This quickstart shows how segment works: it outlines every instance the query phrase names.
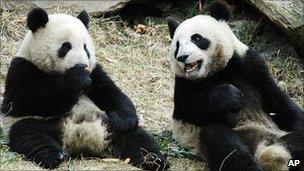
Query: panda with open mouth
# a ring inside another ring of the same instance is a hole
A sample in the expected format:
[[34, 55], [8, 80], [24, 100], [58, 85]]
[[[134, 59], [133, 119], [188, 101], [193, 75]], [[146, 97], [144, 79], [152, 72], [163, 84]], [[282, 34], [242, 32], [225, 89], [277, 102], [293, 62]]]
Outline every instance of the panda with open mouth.
[[[282, 170], [300, 170], [304, 165], [304, 111], [292, 101], [289, 96], [278, 87], [273, 79], [263, 58], [256, 52], [238, 40], [226, 22], [230, 17], [230, 9], [224, 1], [215, 1], [210, 6], [211, 15], [199, 15], [179, 23], [176, 19], [168, 16], [167, 20], [171, 39], [170, 56], [171, 69], [175, 75], [174, 105], [173, 120], [173, 136], [183, 147], [192, 149], [207, 160], [210, 170], [214, 171], [223, 170], [244, 171], [271, 170], [275, 171]], [[302, 165], [292, 168], [287, 168], [289, 159], [299, 159]]]
[[35, 8], [28, 14], [27, 25], [29, 29], [17, 54], [10, 65], [6, 80], [4, 97], [1, 112], [1, 117], [4, 134], [10, 138], [8, 144], [11, 150], [25, 156], [27, 160], [34, 161], [42, 167], [53, 169], [71, 156], [76, 156], [80, 155], [104, 157], [109, 153], [124, 160], [129, 158], [132, 165], [151, 170], [162, 170], [168, 167], [166, 159], [162, 154], [156, 141], [142, 128], [138, 126], [138, 119], [135, 108], [129, 99], [115, 84], [107, 75], [96, 61], [94, 44], [88, 31], [89, 17], [84, 10], [76, 17], [65, 14], [56, 14], [48, 15], [43, 9]]

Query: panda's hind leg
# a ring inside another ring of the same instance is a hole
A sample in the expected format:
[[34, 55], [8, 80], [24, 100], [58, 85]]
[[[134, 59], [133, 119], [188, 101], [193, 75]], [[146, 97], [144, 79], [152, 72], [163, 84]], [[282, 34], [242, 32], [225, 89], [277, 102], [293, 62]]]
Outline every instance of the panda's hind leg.
[[50, 119], [46, 120], [44, 119], [28, 118], [19, 121], [13, 125], [9, 133], [9, 146], [12, 151], [22, 154], [29, 160], [34, 161], [41, 166], [45, 168], [49, 168], [51, 169], [56, 167], [68, 158], [68, 154], [63, 151], [61, 147], [62, 141], [61, 143], [60, 123], [60, 119]]
[[[303, 171], [304, 169], [304, 131], [294, 131], [281, 137], [278, 141], [273, 144], [267, 145], [267, 141], [264, 141], [260, 143], [257, 147], [256, 153], [255, 154], [260, 164], [264, 170], [272, 171], [283, 170], [293, 170], [297, 171], [302, 169]], [[297, 166], [292, 167], [288, 167], [288, 163], [291, 159], [298, 160], [300, 160], [300, 164]]]
[[114, 133], [112, 141], [114, 148], [114, 155], [123, 160], [129, 158], [131, 164], [137, 167], [140, 167], [146, 170], [161, 170], [168, 169], [169, 165], [166, 160], [166, 157], [163, 156], [159, 148], [159, 144], [155, 141], [153, 137], [140, 127], [139, 127], [134, 130], [129, 132], [119, 133]]
[[287, 170], [288, 170], [287, 164], [289, 160], [291, 157], [290, 153], [283, 144], [279, 143], [275, 143], [270, 145], [264, 145], [267, 144], [267, 141], [262, 141], [257, 147], [257, 151], [256, 149], [255, 155], [258, 161], [258, 162], [264, 170], [270, 171]]
[[203, 128], [202, 129], [199, 136], [200, 140], [200, 148], [203, 154], [205, 154], [207, 158], [208, 165], [211, 171], [225, 170], [232, 171], [261, 171], [261, 168], [255, 160], [254, 156], [250, 153], [247, 146], [242, 142], [234, 131], [227, 127], [221, 125], [215, 124], [210, 124]]

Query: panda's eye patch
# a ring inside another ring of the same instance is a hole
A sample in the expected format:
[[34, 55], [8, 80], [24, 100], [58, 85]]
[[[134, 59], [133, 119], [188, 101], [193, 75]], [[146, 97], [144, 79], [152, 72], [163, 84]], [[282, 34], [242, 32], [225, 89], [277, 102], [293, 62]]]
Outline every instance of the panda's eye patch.
[[199, 42], [202, 38], [202, 36], [198, 34], [195, 34], [191, 36], [191, 40], [194, 44], [195, 43]]
[[61, 46], [58, 51], [58, 57], [61, 58], [65, 57], [67, 53], [71, 50], [72, 46], [70, 42], [64, 42]]
[[90, 58], [90, 54], [87, 48], [86, 44], [84, 44], [84, 49], [86, 53], [88, 58]]
[[176, 48], [174, 54], [175, 59], [176, 58], [179, 50], [180, 44], [178, 40], [176, 43]]
[[206, 39], [208, 38], [204, 38], [199, 34], [193, 34], [191, 37], [191, 42], [192, 42], [200, 48], [200, 49], [205, 50], [209, 47], [210, 43], [210, 40]]

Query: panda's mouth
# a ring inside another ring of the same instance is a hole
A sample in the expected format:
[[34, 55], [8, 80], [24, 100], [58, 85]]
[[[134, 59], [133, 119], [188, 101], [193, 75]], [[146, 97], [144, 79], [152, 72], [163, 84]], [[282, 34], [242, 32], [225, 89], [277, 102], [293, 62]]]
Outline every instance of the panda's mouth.
[[199, 70], [201, 68], [203, 60], [202, 62], [202, 59], [199, 60], [195, 61], [191, 63], [186, 63], [184, 66], [184, 71], [187, 72], [191, 72], [195, 70]]

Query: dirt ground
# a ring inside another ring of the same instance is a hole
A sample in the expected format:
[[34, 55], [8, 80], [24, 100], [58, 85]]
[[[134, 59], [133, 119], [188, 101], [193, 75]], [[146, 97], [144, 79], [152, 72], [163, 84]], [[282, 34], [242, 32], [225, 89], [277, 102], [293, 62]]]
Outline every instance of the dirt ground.
[[[111, 20], [103, 18], [91, 18], [89, 30], [94, 40], [96, 48], [96, 55], [98, 60], [116, 83], [129, 96], [136, 106], [138, 114], [141, 116], [144, 127], [159, 139], [163, 151], [169, 153], [169, 160], [171, 164], [171, 170], [204, 170], [205, 164], [197, 160], [188, 159], [182, 154], [174, 152], [176, 148], [180, 149], [172, 139], [163, 140], [161, 136], [164, 131], [170, 130], [171, 117], [173, 110], [173, 99], [174, 78], [170, 70], [168, 53], [170, 42], [169, 34], [164, 19], [149, 17], [145, 18], [145, 25], [149, 28], [145, 34], [138, 33], [131, 27], [126, 27], [124, 22], [119, 19]], [[271, 70], [280, 85], [300, 106], [304, 107], [303, 96], [303, 84], [304, 80], [303, 75], [304, 71], [303, 66], [286, 39], [279, 34], [272, 30], [272, 26], [265, 26], [259, 34], [253, 35], [257, 25], [268, 25], [263, 22], [247, 22], [248, 18], [242, 17], [234, 17], [231, 24], [235, 26], [234, 31], [241, 40], [246, 43], [261, 51], [268, 61]], [[1, 2], [1, 47], [0, 70], [0, 97], [4, 90], [4, 83], [8, 66], [17, 51], [26, 32], [25, 21], [27, 13], [31, 7], [26, 3], [13, 6], [10, 11], [4, 11]], [[131, 170], [136, 168], [130, 166], [117, 159], [82, 158], [63, 163], [58, 169], [71, 170]], [[8, 151], [8, 148], [4, 144], [5, 137], [0, 137], [0, 153], [1, 157], [0, 164], [0, 170], [39, 170], [41, 168], [34, 164], [23, 160], [21, 156]], [[48, 10], [52, 12], [68, 13], [76, 16], [77, 14], [68, 8], [61, 8], [60, 6]], [[197, 14], [190, 9], [191, 13], [187, 13], [187, 17]], [[246, 22], [242, 21], [246, 18]]]

